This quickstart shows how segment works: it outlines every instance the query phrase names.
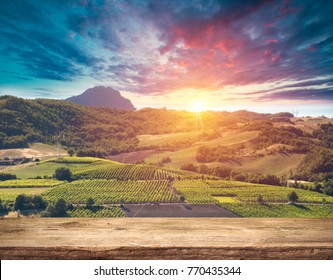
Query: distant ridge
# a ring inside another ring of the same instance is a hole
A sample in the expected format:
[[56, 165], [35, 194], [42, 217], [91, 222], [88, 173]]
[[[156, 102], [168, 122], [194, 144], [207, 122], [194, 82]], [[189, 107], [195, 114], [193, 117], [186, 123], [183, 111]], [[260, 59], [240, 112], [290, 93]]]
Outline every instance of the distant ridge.
[[135, 110], [135, 108], [129, 99], [127, 99], [121, 96], [120, 92], [110, 87], [96, 86], [88, 89], [80, 95], [71, 97], [65, 100], [84, 106], [105, 107], [115, 109]]

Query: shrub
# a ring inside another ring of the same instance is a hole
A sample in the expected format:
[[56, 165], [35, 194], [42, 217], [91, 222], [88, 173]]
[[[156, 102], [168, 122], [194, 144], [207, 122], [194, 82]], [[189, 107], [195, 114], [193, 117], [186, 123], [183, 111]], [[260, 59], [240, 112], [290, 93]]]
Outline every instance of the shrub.
[[91, 209], [95, 203], [94, 199], [90, 197], [89, 199], [88, 197], [86, 204], [86, 208]]
[[299, 198], [296, 192], [294, 191], [293, 191], [289, 193], [288, 196], [288, 200], [293, 203], [297, 201]]
[[14, 210], [18, 210], [37, 209], [45, 209], [47, 206], [47, 202], [39, 195], [30, 196], [22, 194], [21, 194], [16, 197], [14, 205]]
[[70, 170], [70, 169], [63, 167], [59, 168], [58, 167], [55, 171], [54, 175], [52, 176], [58, 180], [63, 180], [70, 181], [72, 179], [72, 175], [73, 176], [71, 171]]
[[45, 209], [47, 207], [47, 203], [46, 200], [45, 200], [39, 195], [34, 195], [36, 196], [32, 197], [32, 204], [33, 204], [35, 209]]
[[189, 171], [196, 172], [198, 171], [198, 167], [194, 164], [192, 163], [188, 163], [183, 165], [179, 168], [182, 170], [186, 170]]
[[55, 204], [54, 209], [55, 213], [55, 217], [66, 217], [67, 215], [67, 205], [64, 199], [59, 199]]
[[0, 173], [0, 181], [10, 180], [15, 179], [17, 179], [16, 175], [7, 173]]
[[25, 196], [27, 195], [21, 194], [17, 196], [15, 200], [14, 207], [15, 210], [22, 210], [26, 209], [28, 199], [29, 198]]
[[0, 199], [0, 213], [4, 213], [8, 212], [8, 207], [6, 203], [7, 202], [5, 202]]
[[66, 201], [63, 199], [59, 199], [55, 204], [51, 204], [47, 207], [46, 211], [42, 212], [41, 216], [44, 217], [66, 217], [68, 216], [67, 212], [68, 208]]

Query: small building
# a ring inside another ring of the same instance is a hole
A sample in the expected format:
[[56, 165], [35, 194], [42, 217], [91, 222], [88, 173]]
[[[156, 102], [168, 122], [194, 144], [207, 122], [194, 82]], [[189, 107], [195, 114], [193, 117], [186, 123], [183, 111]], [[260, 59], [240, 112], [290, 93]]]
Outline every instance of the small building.
[[15, 165], [21, 163], [23, 160], [28, 159], [31, 161], [34, 158], [18, 157], [14, 157], [12, 158], [6, 158], [2, 160], [0, 160], [0, 166], [6, 166]]
[[0, 166], [6, 166], [15, 165], [15, 161], [11, 159], [9, 160], [0, 160]]

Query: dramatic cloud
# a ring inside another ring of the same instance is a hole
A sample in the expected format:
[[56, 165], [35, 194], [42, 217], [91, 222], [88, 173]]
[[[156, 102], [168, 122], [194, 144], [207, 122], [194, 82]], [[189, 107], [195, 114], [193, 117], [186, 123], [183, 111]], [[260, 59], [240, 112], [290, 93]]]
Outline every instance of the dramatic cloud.
[[[98, 83], [111, 85], [118, 89], [147, 96], [164, 96], [176, 91], [187, 90], [200, 91], [218, 96], [220, 92], [225, 101], [248, 98], [256, 102], [270, 102], [276, 100], [332, 100], [333, 64], [333, 1], [289, 1], [257, 0], [249, 1], [209, 0], [179, 1], [129, 0], [125, 1], [109, 0], [53, 0], [49, 1], [25, 0], [0, 1], [0, 82], [13, 84], [17, 81], [40, 79], [73, 82], [88, 78]], [[250, 85], [257, 85], [256, 90]]]

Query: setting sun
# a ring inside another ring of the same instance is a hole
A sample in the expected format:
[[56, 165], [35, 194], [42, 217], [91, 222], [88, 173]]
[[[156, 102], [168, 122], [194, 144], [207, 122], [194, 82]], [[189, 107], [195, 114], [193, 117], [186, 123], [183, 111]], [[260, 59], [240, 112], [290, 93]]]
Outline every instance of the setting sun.
[[206, 110], [206, 106], [205, 102], [201, 101], [202, 100], [197, 100], [192, 103], [191, 111], [198, 113], [199, 113]]

